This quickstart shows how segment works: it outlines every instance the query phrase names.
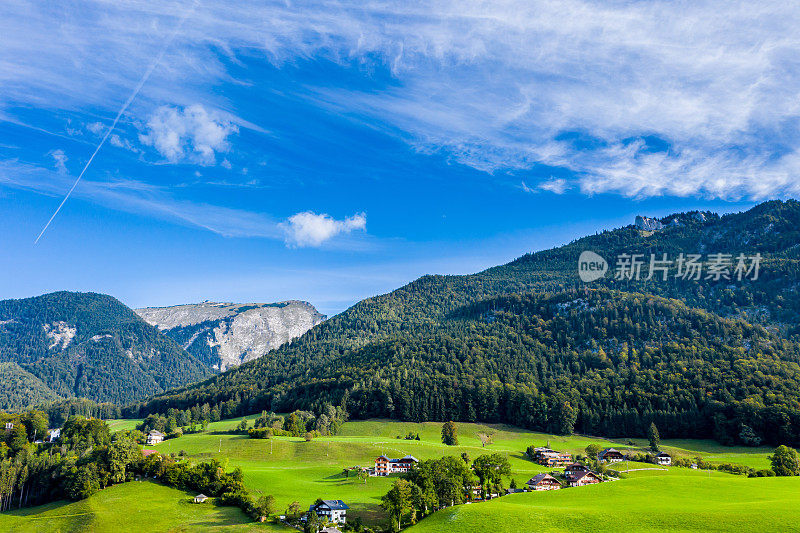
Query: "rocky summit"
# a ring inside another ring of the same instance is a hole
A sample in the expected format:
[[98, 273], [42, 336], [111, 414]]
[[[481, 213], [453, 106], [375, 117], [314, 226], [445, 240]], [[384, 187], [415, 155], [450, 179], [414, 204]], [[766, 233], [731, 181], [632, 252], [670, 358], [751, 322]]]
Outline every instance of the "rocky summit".
[[327, 318], [307, 302], [293, 300], [279, 303], [252, 303], [244, 304], [209, 302], [163, 307], [152, 307], [135, 310], [144, 320], [155, 326], [213, 369], [222, 371], [262, 356], [286, 342], [301, 335]]

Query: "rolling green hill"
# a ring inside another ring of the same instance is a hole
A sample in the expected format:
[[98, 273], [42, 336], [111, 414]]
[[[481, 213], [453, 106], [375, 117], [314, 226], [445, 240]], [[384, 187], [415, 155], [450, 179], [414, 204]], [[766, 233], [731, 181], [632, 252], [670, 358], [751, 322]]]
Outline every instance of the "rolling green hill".
[[57, 292], [33, 298], [0, 301], [0, 361], [17, 365], [4, 367], [4, 375], [14, 372], [14, 387], [0, 391], [0, 403], [7, 408], [23, 408], [30, 404], [59, 398], [82, 397], [102, 402], [124, 403], [162, 392], [167, 389], [204, 378], [210, 374], [204, 365], [145, 322], [131, 310], [110, 296], [92, 293]]
[[75, 531], [90, 531], [96, 533], [114, 533], [122, 531], [267, 531], [272, 529], [256, 524], [236, 507], [217, 507], [210, 503], [198, 505], [192, 503], [193, 494], [151, 482], [131, 482], [112, 486], [85, 500], [74, 502], [57, 502], [45, 505], [0, 513], [0, 530], [24, 533], [35, 533]]
[[[582, 454], [589, 444], [643, 452], [647, 443], [626, 444], [628, 439], [614, 440], [575, 435], [563, 436], [538, 433], [507, 425], [458, 423], [459, 446], [446, 446], [440, 442], [441, 423], [376, 420], [346, 422], [337, 436], [319, 437], [310, 442], [294, 437], [275, 437], [267, 441], [226, 432], [238, 426], [238, 419], [210, 423], [207, 432], [184, 435], [151, 447], [164, 454], [176, 453], [190, 461], [218, 460], [228, 468], [242, 468], [245, 485], [253, 496], [274, 495], [277, 513], [282, 513], [295, 500], [305, 509], [318, 497], [344, 500], [350, 506], [349, 521], [359, 518], [368, 526], [384, 528], [387, 518], [380, 506], [380, 497], [388, 491], [396, 477], [368, 479], [366, 484], [356, 478], [343, 476], [343, 468], [355, 465], [370, 465], [379, 454], [394, 456], [410, 454], [422, 460], [467, 454], [473, 459], [484, 453], [499, 453], [508, 457], [514, 479], [519, 486], [536, 474], [551, 470], [525, 458], [526, 447], [548, 444], [559, 450]], [[487, 503], [465, 505], [440, 511], [422, 520], [416, 528], [467, 533], [480, 526], [482, 531], [530, 531], [540, 529], [590, 531], [596, 526], [606, 530], [655, 530], [659, 521], [672, 525], [685, 518], [685, 530], [735, 530], [740, 524], [746, 530], [767, 516], [769, 501], [778, 517], [771, 530], [789, 530], [797, 516], [798, 479], [753, 478], [676, 468], [630, 472], [621, 480], [594, 487], [563, 490], [555, 497], [539, 493], [506, 497]], [[190, 494], [149, 482], [131, 482], [106, 488], [86, 500], [73, 503], [62, 502], [0, 514], [0, 530], [29, 531], [105, 531], [141, 529], [147, 523], [152, 531], [278, 530], [277, 526], [253, 523], [234, 507], [195, 506], [189, 503]], [[677, 457], [702, 456], [706, 461], [743, 463], [757, 469], [767, 468], [770, 448], [723, 447], [707, 441], [663, 441], [662, 448]], [[133, 420], [111, 421], [110, 426], [118, 430], [131, 429]], [[478, 433], [492, 434], [492, 443], [483, 447]], [[396, 438], [411, 432], [420, 435], [420, 441]], [[630, 463], [631, 468], [650, 468], [654, 465]]]
[[[343, 403], [354, 417], [384, 416], [408, 420], [447, 419], [507, 422], [545, 431], [641, 435], [652, 420], [666, 437], [712, 437], [726, 443], [743, 442], [744, 425], [755, 431], [758, 439], [772, 443], [800, 443], [798, 332], [800, 317], [800, 202], [766, 202], [744, 213], [722, 216], [695, 212], [664, 217], [665, 229], [653, 232], [629, 226], [580, 239], [562, 247], [527, 255], [505, 265], [467, 276], [426, 276], [390, 293], [362, 301], [276, 351], [268, 360], [257, 360], [204, 382], [169, 392], [128, 408], [130, 417], [208, 403], [238, 414], [269, 410], [319, 409], [324, 401]], [[577, 279], [577, 258], [583, 250], [594, 250], [610, 260], [620, 254], [750, 254], [762, 254], [759, 279], [675, 279], [673, 269], [668, 280], [617, 280], [611, 275], [588, 286]]]
[[648, 475], [599, 485], [548, 492], [515, 494], [485, 503], [458, 506], [435, 513], [407, 531], [416, 533], [455, 532], [459, 533], [536, 531], [547, 532], [587, 532], [728, 531], [793, 531], [800, 519], [800, 478], [743, 478], [722, 474], [707, 477], [702, 473], [672, 472], [661, 475]]

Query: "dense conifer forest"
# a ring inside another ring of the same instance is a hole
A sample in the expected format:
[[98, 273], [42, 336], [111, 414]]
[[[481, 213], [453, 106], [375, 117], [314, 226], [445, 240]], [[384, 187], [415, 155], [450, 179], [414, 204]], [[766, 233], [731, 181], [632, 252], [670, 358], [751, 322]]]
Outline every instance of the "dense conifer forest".
[[[630, 226], [586, 237], [561, 247], [524, 256], [508, 264], [469, 276], [425, 276], [391, 293], [364, 300], [270, 355], [210, 379], [130, 406], [124, 412], [135, 417], [205, 404], [218, 408], [224, 417], [267, 410], [286, 412], [298, 409], [318, 410], [324, 402], [345, 406], [351, 418], [385, 416], [408, 420], [500, 421], [558, 433], [582, 432], [612, 435], [643, 435], [654, 420], [665, 437], [713, 437], [725, 443], [800, 443], [800, 368], [798, 364], [800, 308], [800, 202], [771, 201], [739, 214], [687, 213], [664, 217], [665, 229], [652, 232]], [[614, 258], [622, 254], [732, 254], [761, 255], [759, 278], [678, 279], [673, 266], [666, 279], [617, 279], [612, 275], [589, 285], [577, 280], [577, 258], [584, 249], [598, 252], [614, 267]]]
[[0, 373], [3, 377], [4, 390], [0, 392], [0, 407], [18, 409], [61, 398], [80, 397], [102, 402], [126, 403], [162, 392], [170, 388], [202, 379], [211, 373], [204, 365], [143, 320], [130, 309], [112, 297], [100, 294], [62, 291], [32, 298], [0, 301]]

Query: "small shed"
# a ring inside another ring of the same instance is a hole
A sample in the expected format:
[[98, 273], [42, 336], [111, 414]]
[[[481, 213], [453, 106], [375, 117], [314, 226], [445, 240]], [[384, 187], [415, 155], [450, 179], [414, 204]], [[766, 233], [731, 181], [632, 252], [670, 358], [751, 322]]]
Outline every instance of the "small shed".
[[198, 495], [194, 497], [194, 503], [204, 503], [208, 498], [209, 497], [203, 494], [198, 494]]

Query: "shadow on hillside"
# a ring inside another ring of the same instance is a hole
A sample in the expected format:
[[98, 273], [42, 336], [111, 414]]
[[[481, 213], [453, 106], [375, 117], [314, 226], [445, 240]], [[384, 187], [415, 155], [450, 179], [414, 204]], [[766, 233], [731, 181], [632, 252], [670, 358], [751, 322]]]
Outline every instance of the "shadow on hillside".
[[5, 515], [18, 516], [22, 517], [39, 514], [41, 513], [59, 509], [72, 503], [75, 503], [65, 500], [60, 500], [55, 502], [50, 502], [42, 505], [31, 507], [24, 507], [20, 509], [13, 509], [2, 512]]

